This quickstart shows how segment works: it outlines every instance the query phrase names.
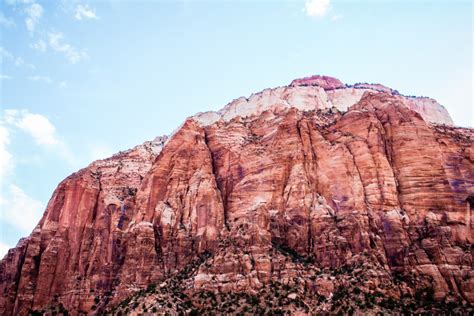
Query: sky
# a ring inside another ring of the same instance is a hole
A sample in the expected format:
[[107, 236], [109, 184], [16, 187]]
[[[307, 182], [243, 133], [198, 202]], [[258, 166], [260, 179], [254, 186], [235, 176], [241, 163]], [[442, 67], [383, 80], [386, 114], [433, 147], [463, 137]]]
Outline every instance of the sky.
[[189, 116], [201, 111], [218, 110], [233, 99], [272, 87], [289, 84], [293, 79], [316, 74], [330, 75], [350, 84], [361, 82], [381, 83], [409, 95], [428, 96], [436, 99], [447, 108], [458, 126], [474, 127], [472, 76], [473, 44], [472, 1], [340, 1], [328, 0], [274, 1], [170, 1], [0, 0], [0, 257], [36, 226], [57, 184], [68, 175], [95, 160], [129, 148], [160, 135], [169, 134]]

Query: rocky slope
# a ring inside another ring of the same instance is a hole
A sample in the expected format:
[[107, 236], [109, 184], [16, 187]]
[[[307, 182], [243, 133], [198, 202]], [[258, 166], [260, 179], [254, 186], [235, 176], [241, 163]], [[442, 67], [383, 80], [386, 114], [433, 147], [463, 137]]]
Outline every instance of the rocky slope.
[[22, 240], [0, 263], [0, 315], [25, 314], [33, 310], [49, 312], [64, 309], [76, 314], [108, 311], [118, 313], [164, 312], [293, 313], [333, 312], [452, 311], [469, 312], [474, 301], [474, 275], [472, 256], [474, 185], [474, 130], [454, 127], [446, 109], [430, 98], [406, 97], [382, 85], [360, 84], [349, 86], [332, 77], [314, 76], [293, 81], [289, 86], [265, 90], [249, 97], [235, 100], [217, 112], [200, 113], [190, 118], [169, 138], [160, 138], [91, 165], [65, 179], [56, 189], [40, 222], [30, 236]]

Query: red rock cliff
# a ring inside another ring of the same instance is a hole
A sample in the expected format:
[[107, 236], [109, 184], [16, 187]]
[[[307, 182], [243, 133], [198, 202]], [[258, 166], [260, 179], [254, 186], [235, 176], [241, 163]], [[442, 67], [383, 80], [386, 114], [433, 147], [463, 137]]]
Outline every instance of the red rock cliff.
[[[169, 139], [161, 138], [93, 164], [65, 179], [56, 189], [40, 222], [30, 236], [22, 240], [0, 263], [0, 314], [22, 314], [60, 304], [74, 314], [110, 308], [140, 289], [162, 282], [183, 271], [205, 253], [208, 258], [181, 282], [189, 296], [201, 291], [220, 293], [256, 293], [274, 282], [314, 290], [316, 294], [331, 298], [349, 282], [341, 276], [330, 278], [316, 271], [334, 271], [349, 267], [370, 275], [368, 283], [360, 284], [361, 288], [397, 299], [416, 294], [419, 289], [431, 289], [433, 298], [439, 301], [457, 297], [469, 305], [474, 302], [474, 273], [472, 267], [472, 244], [474, 184], [473, 130], [433, 123], [451, 121], [436, 102], [423, 102], [368, 85], [356, 87], [341, 86], [337, 79], [319, 76], [295, 81], [289, 86], [270, 90], [234, 101], [219, 112], [202, 113], [188, 119]], [[318, 305], [308, 296], [303, 303], [314, 311], [324, 311], [324, 303]], [[288, 259], [288, 255], [306, 260], [304, 265]]]

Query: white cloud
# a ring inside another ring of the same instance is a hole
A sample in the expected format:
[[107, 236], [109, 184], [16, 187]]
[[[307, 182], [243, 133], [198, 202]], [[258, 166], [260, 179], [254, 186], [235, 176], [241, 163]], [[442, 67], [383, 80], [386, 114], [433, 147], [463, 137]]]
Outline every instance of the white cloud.
[[[32, 136], [35, 141], [38, 145], [55, 145], [47, 147], [53, 149], [58, 154], [66, 159], [69, 162], [76, 158], [71, 154], [66, 145], [59, 141], [56, 135], [55, 128], [49, 120], [43, 115], [31, 113], [27, 110], [8, 109], [1, 112], [0, 123], [0, 229], [1, 231], [2, 225], [9, 225], [16, 229], [20, 234], [28, 234], [37, 224], [44, 210], [45, 205], [41, 202], [30, 196], [20, 187], [11, 181], [15, 175], [14, 171], [16, 158], [8, 151], [11, 144], [12, 131], [21, 130]], [[3, 256], [11, 246], [5, 244], [0, 235], [0, 256]]]
[[14, 125], [19, 111], [15, 109], [6, 109], [5, 111], [4, 109], [2, 121], [0, 121], [0, 123], [5, 123], [10, 125]]
[[80, 61], [88, 58], [87, 53], [83, 51], [79, 51], [71, 45], [64, 42], [64, 37], [63, 33], [59, 32], [51, 32], [48, 34], [49, 40], [49, 44], [52, 49], [56, 51], [64, 54], [68, 60], [72, 63], [76, 63]]
[[20, 66], [25, 65], [25, 60], [24, 62], [23, 58], [19, 57], [17, 57], [14, 62], [15, 66]]
[[55, 128], [53, 124], [45, 117], [39, 114], [26, 113], [19, 123], [18, 127], [29, 133], [35, 140], [38, 145], [51, 145], [58, 144], [59, 142], [55, 134]]
[[314, 17], [320, 17], [325, 16], [328, 11], [330, 8], [330, 0], [307, 0], [305, 4], [305, 8], [304, 11], [305, 11], [307, 15]]
[[87, 5], [78, 4], [76, 7], [74, 16], [76, 20], [94, 19], [98, 19], [98, 17], [93, 9], [91, 8], [86, 4]]
[[15, 26], [13, 19], [6, 17], [3, 12], [0, 12], [0, 25], [6, 27], [11, 27]]
[[26, 233], [30, 233], [33, 228], [35, 227], [39, 220], [44, 209], [44, 205], [40, 202], [27, 195], [21, 188], [11, 183], [6, 190], [2, 192], [3, 195], [0, 200], [0, 219], [14, 227], [19, 229]]
[[59, 156], [72, 167], [79, 167], [79, 161], [77, 156], [73, 154], [68, 145], [61, 141], [57, 135], [55, 126], [50, 122], [48, 118], [40, 114], [31, 113], [27, 110], [7, 109], [3, 111], [3, 117], [0, 121], [1, 126], [7, 127], [7, 132], [12, 130], [12, 128], [18, 129], [28, 134], [32, 137], [36, 144]]
[[59, 87], [62, 88], [68, 87], [67, 86], [67, 82], [66, 81], [62, 81], [59, 83]]
[[[6, 175], [10, 173], [13, 169], [13, 163], [12, 156], [8, 150], [7, 151], [7, 147], [10, 143], [10, 134], [8, 130], [5, 126], [1, 125], [0, 126], [0, 179], [4, 179]], [[0, 193], [2, 190], [1, 185], [0, 187]]]
[[26, 7], [25, 12], [27, 16], [26, 20], [25, 18], [25, 23], [27, 28], [30, 33], [34, 32], [37, 24], [42, 16], [44, 11], [42, 6], [37, 3], [33, 3]]
[[5, 0], [5, 2], [9, 5], [15, 5], [19, 3], [22, 4], [28, 4], [36, 2], [33, 0]]
[[60, 143], [56, 135], [55, 128], [53, 124], [44, 116], [40, 114], [35, 114], [30, 112], [26, 110], [5, 110], [5, 114], [4, 119], [6, 123], [13, 125], [31, 135], [38, 145], [55, 145]]
[[2, 58], [2, 62], [4, 58], [5, 59], [12, 60], [14, 61], [15, 59], [13, 55], [8, 51], [4, 48], [0, 46], [0, 55]]
[[37, 51], [44, 52], [47, 50], [47, 43], [41, 39], [36, 42], [37, 43], [30, 44], [30, 47]]
[[343, 18], [343, 15], [339, 14], [338, 14], [336, 15], [335, 15], [331, 17], [331, 21], [335, 21], [339, 20]]
[[0, 74], [0, 80], [7, 80], [11, 79], [11, 76], [6, 75], [2, 74]]
[[11, 246], [2, 242], [0, 242], [0, 260], [5, 256], [10, 248], [13, 248], [13, 246]]
[[36, 75], [34, 76], [29, 76], [28, 79], [32, 81], [40, 82], [49, 84], [53, 82], [53, 81], [50, 77], [46, 76], [42, 76]]
[[26, 63], [23, 59], [24, 58], [14, 56], [14, 55], [4, 48], [5, 47], [0, 46], [0, 62], [3, 63], [5, 59], [9, 61], [13, 64], [18, 67], [23, 66], [33, 69], [37, 69], [34, 65]]

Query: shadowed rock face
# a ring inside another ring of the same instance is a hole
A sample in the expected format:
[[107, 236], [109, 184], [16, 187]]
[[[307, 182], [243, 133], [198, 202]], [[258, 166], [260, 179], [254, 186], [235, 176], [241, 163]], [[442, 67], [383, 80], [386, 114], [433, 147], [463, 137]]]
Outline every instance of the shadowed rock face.
[[[457, 297], [469, 303], [474, 303], [474, 273], [472, 267], [472, 202], [474, 194], [473, 130], [429, 123], [450, 121], [449, 114], [435, 101], [421, 101], [372, 85], [348, 87], [337, 84], [337, 79], [317, 76], [294, 81], [290, 86], [272, 90], [230, 103], [221, 112], [200, 114], [187, 120], [170, 138], [159, 138], [107, 159], [95, 162], [64, 180], [55, 191], [40, 222], [30, 236], [21, 240], [0, 263], [0, 314], [22, 314], [60, 304], [73, 313], [110, 308], [138, 290], [159, 283], [187, 270], [182, 290], [189, 294], [205, 291], [220, 293], [257, 293], [274, 281], [296, 287], [299, 281], [319, 295], [331, 298], [338, 286], [345, 286], [344, 279], [315, 278], [315, 269], [333, 271], [356, 266], [370, 276], [370, 282], [360, 286], [396, 299], [430, 288], [435, 300]], [[204, 253], [207, 259], [189, 272], [187, 267]], [[288, 260], [288, 255], [305, 260], [306, 266]], [[336, 104], [343, 104], [344, 112], [338, 111]]]

